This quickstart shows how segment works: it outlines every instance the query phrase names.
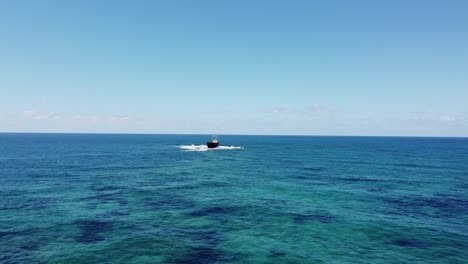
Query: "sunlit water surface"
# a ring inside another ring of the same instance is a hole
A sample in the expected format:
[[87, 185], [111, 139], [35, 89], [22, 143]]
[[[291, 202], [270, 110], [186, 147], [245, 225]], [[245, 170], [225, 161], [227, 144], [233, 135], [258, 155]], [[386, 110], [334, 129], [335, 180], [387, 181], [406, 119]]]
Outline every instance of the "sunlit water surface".
[[468, 139], [432, 138], [224, 136], [220, 137], [222, 148], [209, 151], [203, 144], [211, 137], [182, 135], [103, 135], [81, 134], [0, 134], [0, 263], [307, 263], [468, 263]]

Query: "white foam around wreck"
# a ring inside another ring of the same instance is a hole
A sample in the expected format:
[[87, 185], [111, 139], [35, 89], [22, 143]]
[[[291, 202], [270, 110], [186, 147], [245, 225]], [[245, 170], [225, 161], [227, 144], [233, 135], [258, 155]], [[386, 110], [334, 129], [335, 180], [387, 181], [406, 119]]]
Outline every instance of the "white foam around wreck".
[[242, 149], [242, 147], [238, 146], [218, 146], [217, 148], [213, 148], [211, 149], [206, 146], [208, 145], [180, 145], [179, 148], [180, 148], [187, 151], [199, 151], [218, 150], [229, 150]]

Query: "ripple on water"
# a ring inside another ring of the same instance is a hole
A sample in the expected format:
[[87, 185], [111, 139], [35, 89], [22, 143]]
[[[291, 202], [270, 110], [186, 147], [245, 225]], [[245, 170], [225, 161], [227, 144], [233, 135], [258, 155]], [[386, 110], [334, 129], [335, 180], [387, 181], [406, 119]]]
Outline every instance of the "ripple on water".
[[[226, 151], [188, 152], [175, 148], [173, 144], [189, 144], [203, 139], [195, 136], [89, 135], [24, 135], [6, 136], [0, 133], [1, 148], [0, 173], [0, 263], [173, 263], [369, 263], [465, 263], [468, 256], [467, 210], [468, 140], [427, 139], [282, 137], [232, 137], [233, 141], [249, 147], [241, 151]], [[92, 155], [85, 157], [73, 155], [84, 151]], [[14, 137], [25, 139], [21, 143], [15, 142]], [[389, 147], [395, 152], [381, 151]]]
[[144, 205], [148, 208], [154, 210], [166, 210], [170, 209], [181, 210], [186, 210], [194, 207], [195, 205], [193, 201], [187, 199], [180, 195], [176, 195], [172, 193], [159, 193], [149, 197], [144, 198]]
[[115, 202], [119, 204], [120, 205], [127, 205], [128, 201], [122, 197], [123, 192], [121, 191], [112, 192], [104, 191], [98, 191], [96, 194], [89, 196], [81, 198], [80, 201], [86, 202], [88, 208], [95, 208], [100, 204], [110, 202]]

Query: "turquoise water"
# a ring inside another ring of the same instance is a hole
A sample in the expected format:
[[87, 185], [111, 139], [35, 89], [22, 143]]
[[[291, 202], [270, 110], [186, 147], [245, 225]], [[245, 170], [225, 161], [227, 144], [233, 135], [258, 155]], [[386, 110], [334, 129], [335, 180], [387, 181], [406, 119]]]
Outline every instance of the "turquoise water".
[[222, 146], [238, 146], [209, 151], [198, 145], [210, 140], [209, 136], [164, 135], [5, 134], [0, 134], [0, 263], [468, 263], [468, 139], [442, 138], [326, 137], [221, 136]]

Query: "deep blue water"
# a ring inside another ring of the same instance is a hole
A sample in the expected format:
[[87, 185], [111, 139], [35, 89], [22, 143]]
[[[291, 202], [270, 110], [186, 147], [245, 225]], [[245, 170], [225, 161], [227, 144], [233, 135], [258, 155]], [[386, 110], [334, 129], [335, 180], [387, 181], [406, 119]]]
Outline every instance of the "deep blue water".
[[209, 140], [210, 136], [172, 135], [18, 134], [0, 134], [0, 263], [468, 263], [468, 139], [456, 138], [337, 137], [220, 136], [221, 145], [241, 147], [206, 151], [197, 145]]

